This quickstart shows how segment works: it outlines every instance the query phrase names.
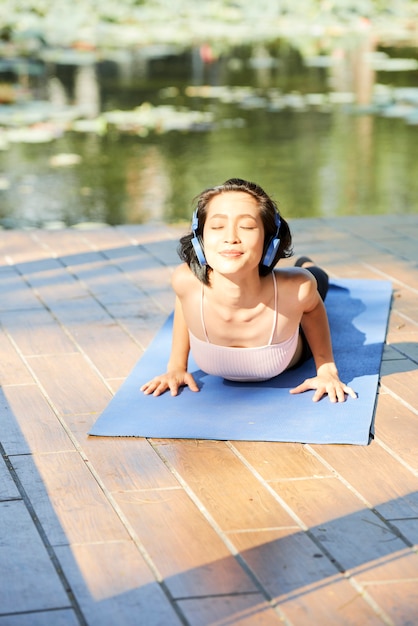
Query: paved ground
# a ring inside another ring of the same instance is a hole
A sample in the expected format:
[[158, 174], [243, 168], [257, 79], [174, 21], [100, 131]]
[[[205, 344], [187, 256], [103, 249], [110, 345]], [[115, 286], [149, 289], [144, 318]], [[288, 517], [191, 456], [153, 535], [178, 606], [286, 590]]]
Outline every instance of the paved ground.
[[0, 232], [0, 437], [2, 452], [0, 463], [0, 626], [140, 625], [224, 625], [389, 624], [418, 625], [418, 215], [292, 221], [296, 253], [309, 253], [334, 276], [391, 279], [394, 294], [376, 413], [376, 438], [370, 446], [323, 446], [271, 443], [89, 438], [86, 434], [143, 352], [173, 306], [169, 274], [177, 262], [175, 247], [181, 229], [155, 225], [85, 230]]

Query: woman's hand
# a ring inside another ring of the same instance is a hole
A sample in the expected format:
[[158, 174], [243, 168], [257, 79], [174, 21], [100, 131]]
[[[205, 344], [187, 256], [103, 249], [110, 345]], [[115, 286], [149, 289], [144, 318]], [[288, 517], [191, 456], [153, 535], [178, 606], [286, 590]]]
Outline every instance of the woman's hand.
[[311, 390], [315, 390], [312, 400], [315, 402], [319, 401], [323, 396], [327, 394], [331, 402], [344, 402], [346, 398], [346, 394], [353, 398], [357, 398], [357, 395], [353, 389], [342, 382], [339, 378], [337, 369], [333, 363], [325, 363], [317, 370], [317, 376], [306, 380], [296, 387], [290, 390], [290, 394], [296, 394]]
[[169, 389], [172, 396], [178, 395], [179, 388], [183, 386], [189, 386], [190, 391], [198, 392], [199, 389], [193, 377], [189, 372], [182, 370], [173, 370], [159, 376], [154, 377], [154, 378], [141, 386], [140, 390], [144, 392], [144, 394], [148, 395], [152, 394], [157, 397]]

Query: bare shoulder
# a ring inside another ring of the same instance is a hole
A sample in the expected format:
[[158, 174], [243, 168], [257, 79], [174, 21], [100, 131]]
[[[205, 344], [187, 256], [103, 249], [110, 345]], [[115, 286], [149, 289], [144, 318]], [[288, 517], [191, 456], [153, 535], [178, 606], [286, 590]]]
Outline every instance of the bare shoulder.
[[316, 280], [312, 273], [306, 269], [299, 267], [293, 267], [289, 267], [277, 269], [274, 270], [276, 276], [280, 282], [287, 283], [293, 285], [297, 288], [304, 285], [309, 289], [311, 286], [316, 287]]
[[298, 267], [288, 267], [274, 270], [280, 286], [293, 294], [300, 302], [305, 303], [316, 297], [317, 289], [317, 285], [315, 277], [306, 269]]
[[200, 285], [200, 282], [192, 272], [186, 263], [183, 263], [176, 268], [173, 273], [171, 281], [172, 286], [176, 294], [181, 297], [191, 289], [196, 288]]

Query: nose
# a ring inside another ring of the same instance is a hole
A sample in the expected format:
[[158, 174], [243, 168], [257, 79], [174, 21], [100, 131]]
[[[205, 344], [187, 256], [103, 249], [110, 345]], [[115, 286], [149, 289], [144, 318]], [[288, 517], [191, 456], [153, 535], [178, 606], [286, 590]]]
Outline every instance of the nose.
[[226, 228], [225, 235], [225, 243], [237, 243], [239, 242], [239, 238], [237, 226], [233, 222], [229, 222]]

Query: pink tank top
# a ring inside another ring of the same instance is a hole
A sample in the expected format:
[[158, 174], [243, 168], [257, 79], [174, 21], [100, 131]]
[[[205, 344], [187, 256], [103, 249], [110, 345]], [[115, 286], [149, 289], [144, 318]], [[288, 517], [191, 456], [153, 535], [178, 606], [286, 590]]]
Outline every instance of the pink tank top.
[[270, 379], [282, 373], [289, 365], [296, 351], [299, 333], [299, 327], [289, 339], [278, 344], [272, 344], [277, 321], [277, 290], [275, 273], [272, 272], [274, 286], [275, 306], [273, 325], [268, 345], [258, 347], [227, 347], [210, 343], [208, 337], [204, 321], [203, 302], [203, 284], [201, 299], [201, 320], [206, 340], [200, 340], [189, 331], [190, 343], [190, 348], [194, 359], [199, 368], [208, 374], [222, 377], [228, 380], [241, 382], [250, 381], [256, 382]]

